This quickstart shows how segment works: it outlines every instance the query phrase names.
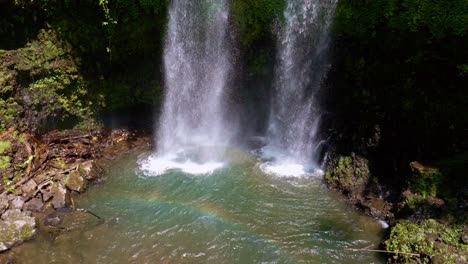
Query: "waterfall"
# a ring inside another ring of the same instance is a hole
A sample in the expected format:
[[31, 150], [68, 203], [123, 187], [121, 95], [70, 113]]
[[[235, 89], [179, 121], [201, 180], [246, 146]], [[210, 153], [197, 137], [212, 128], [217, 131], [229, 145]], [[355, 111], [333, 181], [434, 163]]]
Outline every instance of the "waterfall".
[[232, 67], [231, 50], [228, 31], [229, 23], [229, 0], [199, 0], [195, 1], [179, 0], [173, 0], [170, 5], [169, 12], [169, 18], [164, 52], [165, 94], [162, 112], [157, 129], [156, 140], [157, 153], [144, 164], [145, 169], [159, 174], [173, 167], [190, 172], [201, 173], [217, 168], [220, 164], [219, 160], [224, 147], [228, 144], [235, 130], [226, 118], [228, 106], [226, 100], [228, 85], [228, 79], [231, 74]]
[[268, 144], [263, 150], [264, 156], [272, 161], [264, 164], [264, 168], [270, 172], [289, 175], [300, 175], [318, 167], [318, 157], [317, 153], [320, 147], [320, 139], [317, 135], [320, 123], [321, 113], [317, 105], [317, 100], [316, 96], [329, 67], [328, 49], [329, 43], [329, 30], [335, 9], [337, 0], [287, 0], [286, 7], [284, 11], [284, 24], [278, 39], [278, 49], [276, 72], [274, 83], [274, 92], [267, 136]]

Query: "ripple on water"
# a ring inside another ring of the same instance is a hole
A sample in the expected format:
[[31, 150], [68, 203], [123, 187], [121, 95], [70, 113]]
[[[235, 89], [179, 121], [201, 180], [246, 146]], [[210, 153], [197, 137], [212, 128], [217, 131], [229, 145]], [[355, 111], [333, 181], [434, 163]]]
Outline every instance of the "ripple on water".
[[376, 247], [380, 241], [378, 233], [381, 229], [378, 223], [371, 219], [347, 209], [342, 203], [321, 186], [321, 180], [314, 177], [288, 179], [267, 175], [258, 169], [255, 157], [246, 163], [238, 164], [230, 162], [212, 172], [211, 177], [193, 177], [180, 170], [170, 170], [157, 177], [141, 177], [141, 168], [136, 170], [139, 152], [117, 161], [110, 171], [106, 184], [90, 190], [76, 199], [76, 205], [96, 213], [108, 221], [99, 225], [87, 226], [64, 234], [53, 240], [39, 239], [22, 246], [25, 250], [17, 254], [19, 263], [33, 264], [44, 263], [210, 263], [292, 263], [380, 263], [375, 255], [344, 251], [345, 247]]

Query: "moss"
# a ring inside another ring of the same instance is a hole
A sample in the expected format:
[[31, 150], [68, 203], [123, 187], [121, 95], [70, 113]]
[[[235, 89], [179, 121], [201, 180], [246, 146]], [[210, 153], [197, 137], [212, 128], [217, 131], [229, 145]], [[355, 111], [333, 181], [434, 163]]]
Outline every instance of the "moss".
[[391, 230], [390, 237], [385, 243], [386, 249], [390, 251], [421, 254], [419, 258], [413, 256], [400, 254], [395, 255], [394, 258], [398, 263], [430, 263], [431, 260], [438, 259], [445, 263], [464, 263], [468, 260], [466, 253], [468, 249], [468, 245], [462, 242], [463, 230], [457, 227], [449, 227], [439, 223], [432, 219], [417, 222], [407, 221], [407, 220], [398, 222]]
[[367, 159], [353, 154], [350, 156], [339, 156], [333, 159], [328, 165], [326, 170], [324, 179], [331, 187], [339, 189], [346, 193], [350, 194], [351, 196], [360, 195], [362, 194], [370, 178], [370, 173]]
[[31, 226], [27, 225], [24, 225], [19, 232], [18, 237], [22, 240], [26, 240], [30, 238], [34, 235], [34, 230]]
[[9, 141], [0, 141], [0, 154], [6, 153], [4, 152], [7, 151], [10, 149], [11, 149], [11, 142]]
[[425, 198], [429, 196], [436, 197], [443, 197], [444, 195], [443, 184], [445, 180], [445, 175], [437, 168], [427, 167], [422, 165], [418, 163], [419, 165], [415, 172], [412, 176], [410, 180], [410, 187], [412, 191], [421, 195]]
[[77, 64], [71, 55], [71, 51], [67, 44], [59, 39], [55, 31], [49, 30], [40, 30], [36, 40], [29, 43], [24, 47], [14, 50], [0, 52], [0, 60], [7, 62], [0, 65], [0, 130], [4, 130], [9, 127], [16, 127], [20, 130], [29, 129], [35, 130], [44, 124], [48, 119], [55, 118], [61, 120], [68, 117], [75, 117], [85, 121], [93, 121], [92, 114], [100, 107], [96, 100], [90, 100], [90, 98], [98, 98], [90, 95], [87, 88], [87, 84], [79, 73]]
[[11, 166], [11, 162], [10, 157], [6, 156], [0, 156], [0, 169], [5, 169], [10, 167]]

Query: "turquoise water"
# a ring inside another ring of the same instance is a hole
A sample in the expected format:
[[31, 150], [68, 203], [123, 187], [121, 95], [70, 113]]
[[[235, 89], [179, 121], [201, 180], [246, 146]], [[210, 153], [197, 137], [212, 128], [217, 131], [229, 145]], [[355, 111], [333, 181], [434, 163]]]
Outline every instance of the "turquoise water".
[[259, 168], [255, 158], [238, 150], [229, 164], [209, 175], [191, 175], [176, 171], [153, 177], [146, 176], [138, 169], [137, 160], [144, 158], [137, 152], [115, 162], [106, 178], [105, 184], [93, 187], [75, 200], [77, 207], [87, 209], [107, 220], [102, 224], [92, 216], [84, 214], [74, 219], [76, 228], [56, 236], [41, 237], [20, 247], [13, 252], [18, 263], [384, 263], [375, 254], [346, 251], [345, 248], [376, 248], [380, 240], [381, 227], [376, 221], [348, 208], [341, 199], [325, 188], [321, 180], [317, 178], [285, 178], [265, 174]]

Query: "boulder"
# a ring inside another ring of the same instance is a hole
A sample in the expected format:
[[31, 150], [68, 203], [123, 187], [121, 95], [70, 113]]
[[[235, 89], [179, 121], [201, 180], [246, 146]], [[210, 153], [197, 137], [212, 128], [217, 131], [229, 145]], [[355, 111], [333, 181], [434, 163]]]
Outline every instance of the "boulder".
[[5, 212], [1, 217], [0, 224], [0, 252], [6, 250], [27, 240], [31, 238], [35, 235], [36, 231], [36, 222], [34, 217], [32, 217], [30, 212], [23, 212], [18, 209], [10, 209]]
[[370, 170], [369, 167], [368, 160], [351, 152], [351, 156], [336, 156], [331, 158], [328, 163], [324, 179], [330, 187], [337, 189], [346, 194], [351, 198], [357, 199], [362, 197], [366, 188], [371, 182]]
[[51, 203], [55, 209], [68, 207], [71, 205], [71, 201], [70, 194], [64, 186], [60, 183], [54, 183], [51, 189], [51, 193], [53, 197], [51, 201]]
[[101, 175], [102, 170], [97, 164], [94, 160], [90, 160], [84, 162], [79, 165], [78, 169], [82, 177], [86, 178], [88, 180], [92, 181], [98, 179]]
[[30, 211], [41, 212], [44, 208], [44, 204], [40, 198], [34, 198], [29, 201], [25, 203], [25, 209]]
[[53, 198], [53, 196], [50, 189], [43, 189], [42, 191], [41, 189], [42, 198], [43, 202], [47, 202]]
[[35, 190], [37, 186], [37, 183], [32, 179], [26, 182], [26, 183], [22, 185], [21, 190], [24, 194], [27, 194]]
[[60, 214], [56, 212], [51, 212], [53, 213], [48, 214], [44, 220], [44, 224], [48, 226], [56, 226], [63, 222], [63, 215]]
[[23, 198], [19, 196], [15, 196], [12, 200], [9, 201], [9, 208], [12, 209], [22, 209], [24, 205], [24, 200]]
[[4, 213], [8, 208], [9, 205], [7, 196], [5, 195], [0, 195], [0, 215]]
[[66, 177], [65, 182], [65, 186], [69, 189], [73, 191], [80, 192], [84, 191], [86, 187], [86, 179], [81, 175], [79, 171], [73, 171]]

